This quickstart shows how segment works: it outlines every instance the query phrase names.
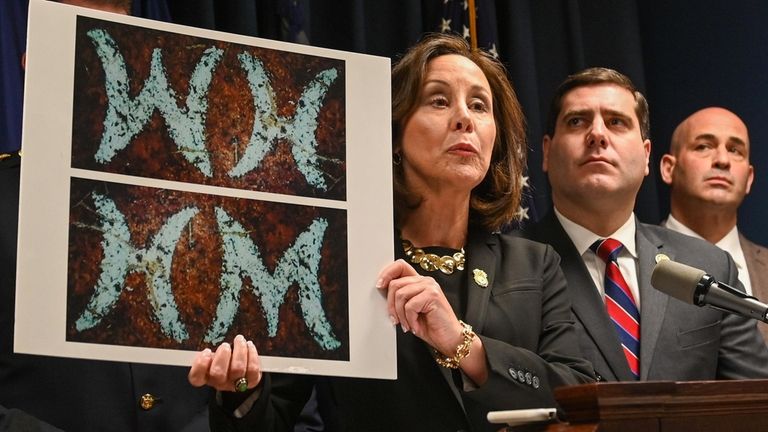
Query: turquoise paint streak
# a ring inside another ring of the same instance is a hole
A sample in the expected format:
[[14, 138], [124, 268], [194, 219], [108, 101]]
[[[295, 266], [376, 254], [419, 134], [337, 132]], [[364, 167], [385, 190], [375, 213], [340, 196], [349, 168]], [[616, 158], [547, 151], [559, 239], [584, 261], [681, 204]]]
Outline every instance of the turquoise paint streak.
[[101, 142], [95, 156], [96, 161], [103, 164], [109, 162], [118, 152], [127, 147], [137, 134], [142, 131], [155, 109], [158, 109], [168, 126], [169, 134], [184, 157], [207, 177], [212, 177], [211, 161], [206, 147], [205, 122], [208, 106], [207, 95], [214, 69], [222, 56], [223, 50], [213, 47], [206, 49], [197, 64], [189, 80], [189, 92], [186, 99], [186, 106], [181, 108], [177, 105], [177, 95], [169, 85], [166, 72], [162, 62], [162, 51], [158, 48], [153, 50], [149, 76], [145, 81], [139, 94], [134, 100], [129, 97], [129, 81], [124, 60], [115, 41], [104, 29], [94, 29], [87, 32], [95, 47], [105, 73], [105, 87], [108, 103]]
[[260, 300], [267, 323], [268, 337], [275, 337], [277, 333], [280, 307], [284, 302], [288, 288], [295, 282], [299, 287], [299, 299], [303, 318], [315, 341], [325, 350], [337, 349], [341, 344], [335, 337], [322, 305], [322, 296], [318, 279], [319, 265], [324, 234], [328, 224], [324, 218], [316, 218], [306, 231], [302, 232], [279, 260], [274, 273], [270, 274], [264, 264], [257, 247], [241, 224], [234, 220], [222, 209], [216, 207], [216, 217], [222, 237], [224, 253], [221, 281], [222, 290], [217, 308], [216, 317], [205, 337], [205, 341], [216, 344], [223, 340], [227, 330], [231, 325], [239, 308], [239, 300], [243, 276], [249, 276], [254, 286], [254, 293]]
[[242, 53], [238, 56], [247, 76], [254, 102], [255, 115], [253, 128], [250, 140], [242, 158], [229, 172], [230, 177], [239, 177], [249, 172], [258, 166], [277, 140], [283, 138], [292, 143], [292, 153], [298, 168], [309, 184], [318, 189], [325, 191], [327, 187], [317, 154], [317, 141], [315, 135], [317, 127], [317, 117], [328, 89], [339, 73], [333, 68], [322, 71], [303, 89], [294, 117], [283, 117], [278, 115], [276, 97], [261, 61], [247, 53]]
[[130, 234], [125, 217], [117, 208], [113, 200], [95, 193], [93, 197], [101, 222], [100, 230], [103, 234], [102, 247], [104, 256], [100, 264], [100, 274], [92, 296], [84, 311], [75, 323], [76, 331], [82, 331], [95, 327], [114, 307], [125, 285], [126, 274], [139, 271], [146, 275], [148, 290], [147, 296], [152, 305], [154, 314], [164, 334], [180, 343], [188, 338], [187, 330], [180, 319], [178, 310], [172, 290], [170, 274], [174, 251], [183, 230], [195, 215], [200, 211], [196, 208], [186, 208], [169, 218], [150, 242], [150, 247], [146, 249], [137, 249], [131, 244]]

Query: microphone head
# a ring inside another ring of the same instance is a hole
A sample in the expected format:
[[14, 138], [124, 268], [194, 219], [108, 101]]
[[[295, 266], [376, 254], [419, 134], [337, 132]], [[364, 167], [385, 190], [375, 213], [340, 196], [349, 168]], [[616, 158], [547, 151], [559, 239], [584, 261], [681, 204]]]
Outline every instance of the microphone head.
[[651, 277], [651, 285], [658, 290], [663, 292], [686, 303], [692, 304], [696, 304], [694, 297], [697, 287], [702, 279], [707, 274], [702, 270], [669, 260], [662, 260], [656, 264]]

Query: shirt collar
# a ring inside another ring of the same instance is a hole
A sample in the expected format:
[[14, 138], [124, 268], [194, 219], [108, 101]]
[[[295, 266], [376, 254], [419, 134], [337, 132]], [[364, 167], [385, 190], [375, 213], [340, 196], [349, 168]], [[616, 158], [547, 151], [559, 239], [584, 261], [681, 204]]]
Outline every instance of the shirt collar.
[[738, 231], [736, 225], [715, 245], [727, 251], [733, 251], [740, 250], [741, 246]]
[[668, 217], [663, 225], [668, 228], [674, 231], [696, 238], [703, 239], [699, 234], [692, 230], [675, 218], [670, 213]]
[[[583, 255], [596, 240], [604, 238], [592, 232], [586, 228], [570, 220], [563, 215], [555, 208], [555, 214], [566, 232], [571, 239], [579, 254]], [[630, 254], [633, 258], [637, 258], [635, 233], [636, 231], [636, 221], [633, 213], [631, 213], [629, 218], [622, 226], [609, 236], [609, 237], [619, 241], [623, 244], [624, 250]]]
[[[715, 245], [724, 250], [731, 252], [736, 251], [741, 249], [741, 246], [737, 227], [735, 226], [719, 241]], [[704, 238], [689, 228], [678, 220], [670, 213], [664, 225], [664, 226], [677, 232], [701, 239]]]

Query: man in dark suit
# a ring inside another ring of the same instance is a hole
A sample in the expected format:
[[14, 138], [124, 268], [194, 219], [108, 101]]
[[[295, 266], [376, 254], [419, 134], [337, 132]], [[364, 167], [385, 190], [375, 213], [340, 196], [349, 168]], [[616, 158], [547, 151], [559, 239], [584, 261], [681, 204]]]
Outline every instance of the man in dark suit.
[[[708, 107], [695, 112], [678, 125], [672, 136], [669, 153], [662, 156], [660, 170], [663, 181], [670, 186], [670, 214], [664, 225], [668, 228], [685, 234], [704, 239], [726, 251], [732, 256], [739, 270], [739, 278], [747, 293], [763, 300], [768, 299], [768, 253], [765, 248], [750, 241], [737, 229], [738, 208], [750, 191], [754, 177], [754, 168], [750, 162], [750, 142], [747, 126], [737, 115], [726, 109], [717, 107]], [[761, 323], [757, 326], [768, 341], [768, 324]]]
[[647, 101], [626, 76], [610, 69], [592, 68], [568, 77], [557, 90], [549, 116], [547, 133], [543, 140], [543, 167], [551, 184], [554, 209], [541, 221], [528, 229], [527, 234], [532, 238], [552, 245], [561, 256], [579, 332], [582, 352], [593, 364], [600, 380], [704, 380], [722, 378], [768, 378], [768, 351], [753, 321], [712, 309], [689, 305], [655, 290], [649, 283], [655, 262], [667, 258], [705, 270], [718, 280], [740, 287], [734, 262], [725, 252], [702, 240], [685, 236], [662, 227], [639, 223], [633, 213], [637, 193], [645, 176], [649, 173], [650, 144]]

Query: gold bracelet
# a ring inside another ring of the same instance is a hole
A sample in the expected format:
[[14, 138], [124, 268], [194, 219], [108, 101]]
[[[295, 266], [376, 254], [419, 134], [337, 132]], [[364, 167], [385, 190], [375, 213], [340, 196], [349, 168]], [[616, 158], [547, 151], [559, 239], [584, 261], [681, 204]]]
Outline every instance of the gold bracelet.
[[462, 331], [463, 341], [457, 347], [455, 355], [451, 357], [444, 356], [439, 352], [433, 348], [432, 350], [434, 358], [437, 364], [443, 367], [453, 369], [458, 369], [461, 361], [470, 354], [471, 345], [473, 340], [476, 335], [473, 331], [472, 326], [460, 320], [459, 322], [463, 327]]

